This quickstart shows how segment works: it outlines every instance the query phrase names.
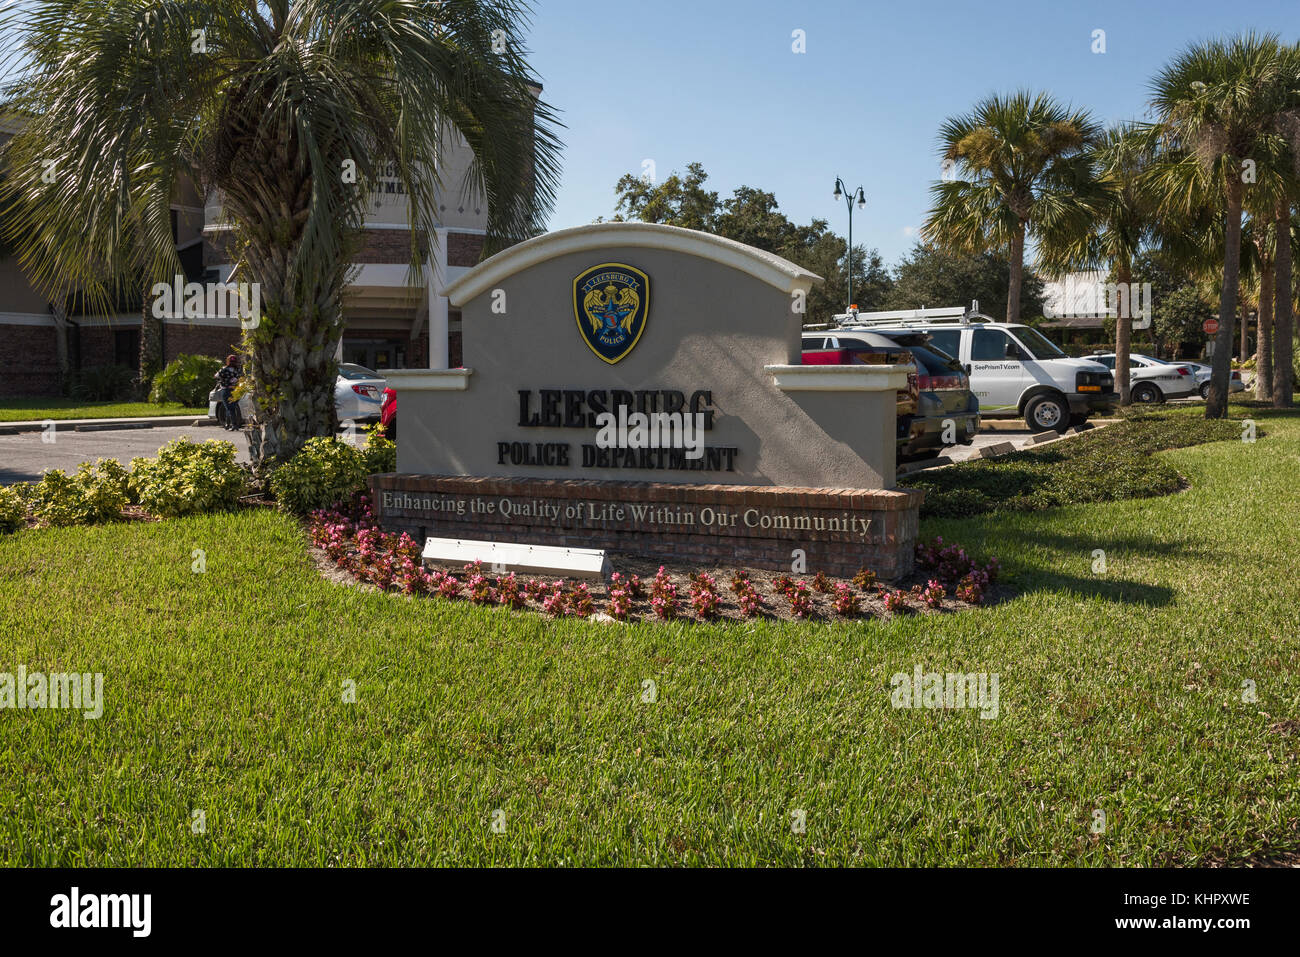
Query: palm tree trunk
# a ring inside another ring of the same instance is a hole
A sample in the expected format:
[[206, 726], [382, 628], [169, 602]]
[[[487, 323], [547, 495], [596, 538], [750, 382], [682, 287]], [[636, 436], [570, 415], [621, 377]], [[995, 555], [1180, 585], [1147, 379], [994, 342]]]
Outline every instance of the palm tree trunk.
[[1274, 408], [1291, 408], [1294, 385], [1293, 363], [1293, 309], [1291, 225], [1289, 201], [1284, 199], [1279, 205], [1277, 216], [1275, 328], [1274, 333], [1275, 358], [1273, 372], [1272, 402]]
[[[1131, 367], [1130, 358], [1132, 331], [1132, 304], [1126, 297], [1122, 300], [1128, 308], [1117, 310], [1116, 327], [1116, 350], [1115, 377], [1120, 397], [1120, 406], [1127, 406], [1131, 404]], [[1131, 289], [1131, 266], [1128, 262], [1122, 261], [1117, 264], [1116, 279], [1119, 287]]]
[[1271, 400], [1273, 375], [1272, 368], [1274, 295], [1275, 272], [1274, 264], [1271, 257], [1261, 256], [1262, 262], [1261, 268], [1258, 322], [1258, 340], [1256, 354], [1255, 396], [1258, 401], [1267, 401]]
[[1227, 414], [1227, 401], [1238, 294], [1242, 216], [1242, 183], [1234, 176], [1229, 176], [1227, 184], [1227, 209], [1225, 227], [1225, 254], [1222, 289], [1214, 351], [1211, 364], [1212, 370], [1205, 414], [1206, 419], [1225, 418]]
[[139, 388], [144, 394], [142, 398], [147, 399], [151, 380], [162, 368], [162, 353], [163, 319], [154, 318], [150, 288], [146, 287], [142, 292], [141, 331], [139, 353], [139, 367], [138, 372]]
[[1010, 269], [1006, 323], [1019, 323], [1021, 290], [1023, 279], [1023, 271], [1025, 228], [1025, 221], [1019, 221], [1011, 242], [1009, 261]]
[[55, 322], [56, 342], [56, 352], [58, 367], [58, 381], [61, 394], [65, 394], [71, 383], [72, 370], [71, 364], [70, 327], [65, 307], [61, 304], [51, 306], [51, 311]]
[[256, 472], [288, 460], [312, 437], [336, 435], [339, 426], [334, 394], [337, 374], [336, 350], [341, 333], [341, 322], [324, 318], [318, 309], [263, 303], [262, 325], [272, 329], [260, 328], [246, 340], [251, 344], [249, 372], [255, 384], [255, 421], [249, 449]]
[[1243, 302], [1239, 301], [1240, 320], [1239, 331], [1239, 339], [1238, 354], [1241, 362], [1245, 362], [1249, 356], [1249, 318], [1247, 304]]

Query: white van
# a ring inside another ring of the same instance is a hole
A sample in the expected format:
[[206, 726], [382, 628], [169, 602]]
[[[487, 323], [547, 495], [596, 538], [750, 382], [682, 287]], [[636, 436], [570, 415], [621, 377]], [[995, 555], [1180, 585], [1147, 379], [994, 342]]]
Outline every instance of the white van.
[[1032, 431], [1063, 430], [1069, 425], [1082, 424], [1091, 414], [1112, 412], [1120, 398], [1115, 391], [1113, 373], [1099, 362], [1069, 357], [1031, 326], [999, 322], [978, 312], [978, 301], [968, 310], [958, 307], [867, 313], [848, 313], [835, 316], [835, 327], [842, 329], [863, 329], [887, 335], [891, 332], [923, 332], [931, 338], [928, 345], [956, 358], [969, 374], [971, 389], [979, 399], [981, 417], [1023, 417]]

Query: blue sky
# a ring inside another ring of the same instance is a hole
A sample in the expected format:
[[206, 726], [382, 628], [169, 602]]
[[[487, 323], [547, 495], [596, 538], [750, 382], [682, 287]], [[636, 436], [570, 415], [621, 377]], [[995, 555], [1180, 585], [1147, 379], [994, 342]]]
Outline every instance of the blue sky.
[[[1024, 87], [1048, 91], [1107, 122], [1145, 117], [1150, 79], [1172, 55], [1194, 40], [1253, 29], [1277, 32], [1290, 42], [1300, 37], [1298, 0], [1136, 0], [1132, 2], [1049, 0], [903, 0], [856, 2], [845, 0], [660, 0], [640, 4], [586, 0], [540, 0], [527, 44], [547, 101], [563, 112], [564, 177], [550, 229], [579, 225], [613, 213], [614, 184], [624, 172], [641, 172], [643, 160], [653, 159], [659, 179], [697, 159], [710, 175], [709, 186], [725, 196], [742, 183], [774, 192], [784, 211], [799, 223], [821, 216], [843, 235], [847, 211], [831, 197], [836, 176], [867, 191], [868, 207], [854, 215], [854, 237], [893, 263], [908, 249], [928, 207], [928, 187], [940, 174], [935, 148], [937, 128], [947, 116], [967, 111], [980, 96]], [[805, 31], [807, 53], [792, 53], [792, 31]], [[1093, 30], [1105, 30], [1106, 53], [1092, 53]]]

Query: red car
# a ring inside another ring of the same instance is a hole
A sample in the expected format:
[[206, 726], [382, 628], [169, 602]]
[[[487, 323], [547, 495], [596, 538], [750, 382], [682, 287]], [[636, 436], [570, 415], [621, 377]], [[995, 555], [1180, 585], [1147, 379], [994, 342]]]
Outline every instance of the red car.
[[396, 392], [391, 388], [387, 387], [383, 389], [380, 411], [380, 426], [385, 437], [395, 442], [396, 438]]

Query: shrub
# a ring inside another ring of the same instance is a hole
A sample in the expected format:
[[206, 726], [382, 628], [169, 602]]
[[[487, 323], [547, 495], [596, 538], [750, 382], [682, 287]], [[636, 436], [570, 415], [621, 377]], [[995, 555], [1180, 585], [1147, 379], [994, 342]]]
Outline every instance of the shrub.
[[246, 488], [245, 471], [235, 461], [236, 448], [231, 442], [213, 439], [196, 444], [186, 436], [162, 446], [156, 459], [137, 458], [132, 461], [130, 489], [136, 501], [149, 513], [162, 517], [179, 517], [206, 512], [235, 509]]
[[790, 606], [791, 615], [796, 618], [804, 619], [810, 617], [812, 613], [812, 605], [811, 594], [805, 582], [800, 581], [791, 585], [791, 587], [785, 590], [785, 595]]
[[946, 589], [942, 583], [936, 579], [930, 579], [925, 587], [921, 592], [919, 596], [927, 606], [938, 609], [941, 605], [946, 593]]
[[631, 612], [631, 598], [630, 591], [623, 576], [619, 572], [612, 573], [608, 594], [607, 613], [613, 618], [620, 620], [626, 620]]
[[557, 579], [553, 584], [550, 591], [542, 601], [543, 609], [546, 613], [555, 617], [562, 617], [570, 614], [572, 610], [569, 597], [564, 590], [564, 582]]
[[908, 609], [907, 598], [906, 594], [900, 590], [886, 590], [883, 595], [884, 605], [887, 611], [893, 614], [900, 614], [904, 612]]
[[672, 582], [664, 566], [660, 567], [652, 583], [650, 604], [657, 617], [666, 620], [676, 619], [679, 609], [679, 598], [676, 585]]
[[1017, 451], [994, 459], [963, 462], [926, 475], [909, 478], [908, 485], [926, 492], [920, 512], [922, 517], [964, 517], [997, 510], [1032, 511], [1068, 505], [1172, 494], [1182, 488], [1182, 477], [1154, 452], [1225, 440], [1240, 440], [1240, 425], [1226, 420], [1206, 420], [1182, 414], [1128, 412], [1126, 420], [1061, 443]]
[[860, 599], [849, 585], [841, 582], [833, 585], [834, 597], [834, 607], [840, 615], [851, 618], [857, 616], [860, 612]]
[[82, 463], [71, 477], [59, 469], [48, 470], [32, 490], [32, 512], [37, 519], [53, 526], [64, 526], [102, 522], [117, 518], [129, 500], [127, 485], [129, 476], [125, 468], [116, 459], [99, 459], [94, 463]]
[[588, 585], [580, 582], [574, 586], [570, 598], [570, 607], [573, 615], [580, 618], [589, 618], [594, 610], [594, 603]]
[[21, 491], [17, 488], [0, 486], [0, 534], [16, 531], [25, 526], [27, 513], [27, 505]]
[[181, 354], [155, 376], [150, 394], [150, 401], [157, 403], [178, 403], [188, 407], [199, 407], [208, 405], [208, 395], [216, 383], [215, 376], [224, 364], [223, 360], [207, 356]]
[[705, 620], [709, 620], [717, 617], [720, 604], [720, 597], [718, 593], [716, 580], [705, 572], [697, 575], [692, 575], [689, 590], [691, 603], [698, 617]]
[[111, 401], [124, 399], [130, 396], [135, 382], [135, 373], [130, 368], [114, 365], [106, 365], [83, 369], [72, 378], [68, 393], [73, 399], [81, 401]]
[[523, 592], [513, 571], [509, 575], [497, 578], [496, 592], [499, 604], [512, 609], [519, 609], [525, 607], [527, 603], [527, 597]]
[[278, 468], [270, 477], [270, 488], [281, 510], [296, 513], [305, 513], [346, 501], [356, 493], [364, 490], [368, 473], [365, 457], [361, 451], [333, 437], [317, 437], [309, 440], [292, 459]]
[[867, 591], [876, 585], [877, 577], [874, 571], [864, 567], [859, 570], [852, 580], [853, 584], [863, 591]]
[[366, 475], [389, 473], [396, 472], [396, 449], [395, 442], [385, 437], [377, 426], [368, 432], [362, 451]]

